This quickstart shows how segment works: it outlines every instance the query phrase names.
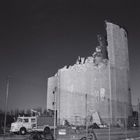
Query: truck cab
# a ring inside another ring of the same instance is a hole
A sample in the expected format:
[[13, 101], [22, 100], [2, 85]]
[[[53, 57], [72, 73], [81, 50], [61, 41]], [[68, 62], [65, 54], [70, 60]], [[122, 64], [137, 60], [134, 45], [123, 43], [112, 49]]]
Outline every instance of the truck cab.
[[12, 123], [11, 126], [10, 132], [15, 133], [21, 133], [19, 134], [24, 135], [28, 132], [31, 132], [34, 126], [35, 128], [37, 123], [37, 118], [35, 117], [18, 117], [16, 122]]

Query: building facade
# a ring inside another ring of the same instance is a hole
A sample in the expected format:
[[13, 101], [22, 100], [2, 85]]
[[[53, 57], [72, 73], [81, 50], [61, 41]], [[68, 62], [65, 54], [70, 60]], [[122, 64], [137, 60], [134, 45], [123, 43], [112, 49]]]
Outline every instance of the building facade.
[[126, 124], [127, 117], [131, 115], [131, 96], [129, 82], [129, 60], [128, 53], [127, 34], [125, 30], [117, 25], [113, 24], [109, 22], [106, 22], [107, 39], [101, 36], [98, 37], [99, 46], [96, 47], [96, 51], [90, 56], [86, 58], [79, 57], [74, 65], [69, 67], [65, 66], [64, 68], [58, 70], [55, 76], [48, 78], [47, 104], [47, 109], [57, 110], [57, 116], [59, 124], [63, 124], [67, 120], [70, 124], [79, 125], [85, 125], [85, 119], [92, 123], [95, 122], [99, 124], [110, 124], [115, 125], [119, 123]]

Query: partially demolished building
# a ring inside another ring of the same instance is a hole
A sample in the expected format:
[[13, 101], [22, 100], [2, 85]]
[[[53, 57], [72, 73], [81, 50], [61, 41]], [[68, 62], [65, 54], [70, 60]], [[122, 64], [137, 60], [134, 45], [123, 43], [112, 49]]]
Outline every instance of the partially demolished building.
[[111, 124], [115, 125], [119, 123], [120, 124], [124, 124], [127, 122], [125, 121], [131, 114], [131, 96], [129, 84], [129, 62], [128, 53], [127, 34], [125, 30], [117, 25], [113, 24], [109, 22], [106, 22], [107, 39], [105, 39], [101, 36], [98, 36], [99, 46], [96, 47], [96, 51], [90, 57], [84, 58], [78, 57], [76, 63], [72, 66], [66, 67], [59, 69], [55, 76], [48, 78], [47, 104], [47, 108], [53, 110], [57, 110], [57, 116], [59, 124], [64, 124], [65, 121], [67, 121], [71, 124], [78, 125], [85, 125], [85, 119], [92, 123], [95, 122], [98, 124]]

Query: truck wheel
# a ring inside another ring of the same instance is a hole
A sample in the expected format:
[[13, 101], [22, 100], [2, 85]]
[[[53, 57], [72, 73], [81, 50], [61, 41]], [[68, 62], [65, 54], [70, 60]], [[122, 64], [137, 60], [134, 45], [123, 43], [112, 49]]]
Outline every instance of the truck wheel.
[[34, 132], [33, 134], [32, 132], [29, 138], [29, 140], [42, 140], [41, 134], [38, 132]]
[[44, 134], [50, 134], [51, 132], [50, 128], [48, 127], [47, 126], [44, 130]]
[[20, 130], [20, 134], [23, 135], [27, 134], [26, 133], [26, 128], [21, 128]]
[[97, 137], [93, 136], [95, 135], [89, 134], [88, 133], [87, 137], [83, 137], [79, 140], [97, 140]]
[[85, 137], [83, 137], [79, 140], [87, 140], [87, 138]]

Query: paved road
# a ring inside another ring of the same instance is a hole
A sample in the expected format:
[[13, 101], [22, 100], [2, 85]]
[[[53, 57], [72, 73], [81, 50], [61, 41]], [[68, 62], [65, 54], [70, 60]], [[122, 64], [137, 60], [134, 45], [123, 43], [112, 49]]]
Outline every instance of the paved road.
[[[16, 136], [14, 137], [6, 137], [5, 139], [2, 137], [0, 137], [0, 140], [27, 140], [29, 139], [21, 136], [18, 137]], [[111, 136], [110, 140], [140, 140], [140, 137], [136, 138], [131, 138], [133, 137], [129, 138], [125, 138], [121, 139], [123, 138], [119, 139], [121, 138], [118, 139], [118, 137], [116, 138], [114, 137], [116, 136], [112, 137]], [[103, 136], [97, 139], [98, 140], [109, 140], [109, 137], [103, 137]], [[65, 138], [61, 138], [61, 139], [60, 138], [56, 140], [71, 140], [73, 140], [68, 138], [66, 136]], [[80, 139], [76, 139], [74, 140], [78, 140]]]
[[13, 135], [15, 136], [8, 136], [4, 137], [2, 136], [1, 135], [0, 140], [26, 140], [27, 138], [27, 136], [19, 136]]
[[[97, 140], [136, 140], [140, 140], [140, 130], [130, 130], [126, 131], [122, 129], [123, 130], [119, 129], [114, 129], [110, 131], [110, 139], [109, 138], [109, 130], [107, 129], [98, 129], [100, 130], [95, 130], [96, 136], [97, 136]], [[57, 140], [78, 140], [82, 137], [86, 135], [83, 133], [81, 133], [76, 135], [72, 135], [62, 136], [58, 138], [57, 136]], [[1, 136], [0, 139], [1, 140], [30, 140], [28, 139], [29, 135], [24, 136], [16, 135], [12, 135], [10, 136], [6, 136], [5, 139]], [[131, 138], [136, 138], [134, 139], [130, 139]], [[127, 139], [128, 137], [129, 139]]]

